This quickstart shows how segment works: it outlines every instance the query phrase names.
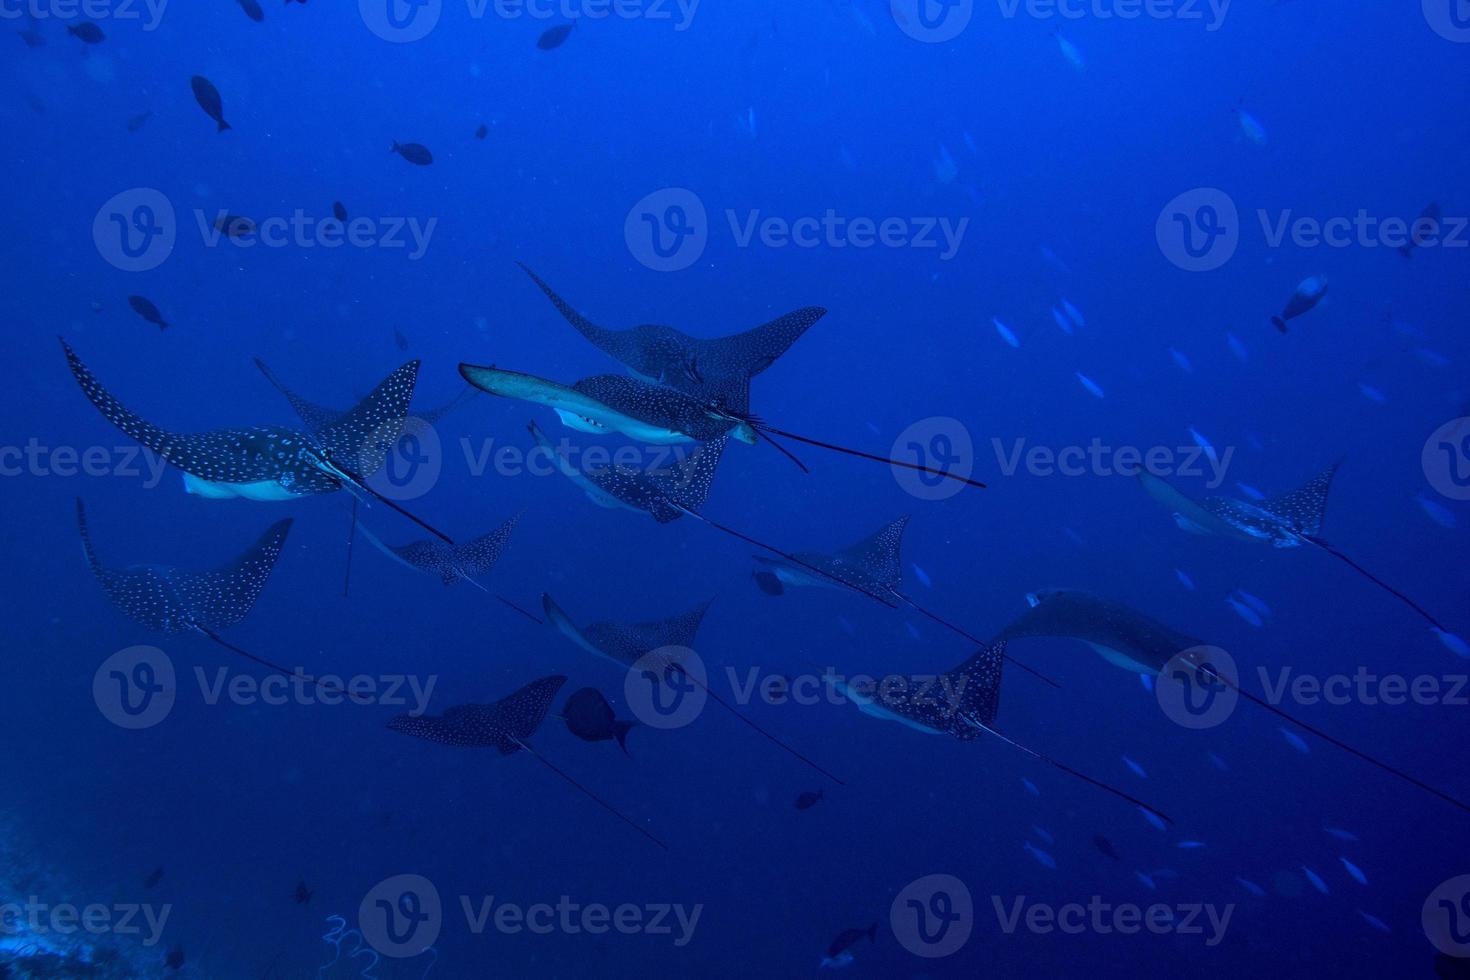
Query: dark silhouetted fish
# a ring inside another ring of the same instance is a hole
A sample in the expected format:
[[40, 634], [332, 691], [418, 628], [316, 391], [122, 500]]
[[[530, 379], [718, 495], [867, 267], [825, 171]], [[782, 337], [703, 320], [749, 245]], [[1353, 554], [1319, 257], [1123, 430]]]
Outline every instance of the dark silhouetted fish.
[[205, 637], [229, 651], [287, 677], [302, 679], [330, 693], [363, 701], [368, 700], [345, 690], [339, 683], [325, 683], [248, 652], [223, 639], [219, 634], [242, 621], [254, 606], [277, 561], [292, 523], [289, 518], [272, 525], [254, 544], [231, 563], [213, 570], [191, 571], [168, 566], [145, 565], [111, 568], [104, 566], [95, 554], [83, 503], [79, 498], [76, 503], [78, 525], [86, 561], [112, 603], [137, 624], [164, 634], [192, 632]]
[[255, 233], [256, 225], [251, 219], [241, 216], [225, 214], [217, 217], [214, 223], [214, 228], [229, 237], [234, 238], [246, 237]]
[[410, 345], [408, 340], [401, 331], [401, 330], [395, 327], [393, 331], [394, 339], [396, 345], [400, 351], [407, 351]]
[[191, 81], [191, 87], [196, 101], [204, 112], [217, 123], [219, 133], [233, 128], [223, 118], [222, 100], [218, 90], [209, 80], [201, 76], [192, 76]]
[[829, 945], [821, 963], [823, 968], [839, 968], [850, 964], [854, 959], [852, 948], [865, 938], [871, 943], [876, 943], [877, 922], [866, 928], [853, 928], [842, 931]]
[[348, 221], [348, 213], [344, 204], [337, 200], [333, 205], [333, 213], [335, 218], [340, 222], [344, 223]]
[[409, 162], [421, 166], [426, 166], [433, 163], [433, 158], [431, 152], [421, 144], [413, 143], [401, 144], [395, 141], [392, 146], [390, 152], [396, 153]]
[[1121, 860], [1112, 842], [1107, 838], [1099, 834], [1094, 836], [1093, 843], [1097, 850], [1105, 856], [1115, 861]]
[[27, 47], [33, 49], [45, 46], [47, 42], [45, 37], [40, 31], [40, 22], [32, 13], [29, 17], [29, 26], [17, 32]]
[[314, 894], [313, 890], [309, 889], [304, 881], [298, 882], [293, 895], [295, 903], [303, 905], [309, 904]]
[[800, 793], [794, 803], [795, 808], [799, 811], [809, 810], [819, 802], [824, 799], [824, 790], [819, 790], [815, 792], [808, 791]]
[[147, 298], [136, 295], [132, 295], [128, 297], [128, 304], [137, 314], [148, 322], [165, 330], [171, 325], [165, 320], [157, 306]]
[[127, 122], [126, 127], [128, 132], [132, 133], [137, 132], [143, 128], [152, 117], [152, 112], [149, 110], [130, 117]]
[[488, 135], [489, 129], [487, 125], [481, 124], [477, 129], [475, 133], [475, 138], [479, 140], [484, 140]]
[[185, 962], [185, 952], [181, 943], [178, 943], [170, 950], [165, 959], [165, 966], [170, 969], [176, 971], [182, 968]]
[[731, 382], [748, 381], [768, 368], [828, 311], [819, 307], [802, 308], [764, 325], [742, 333], [714, 339], [697, 338], [665, 325], [641, 325], [628, 330], [608, 330], [585, 319], [530, 269], [520, 265], [562, 315], [590, 342], [646, 380], [674, 387], [703, 400], [727, 391]]
[[348, 489], [356, 495], [370, 496], [440, 537], [449, 538], [368, 487], [356, 465], [379, 466], [401, 429], [415, 385], [420, 362], [411, 361], [393, 373], [351, 412], [312, 434], [279, 427], [259, 427], [184, 434], [163, 430], [126, 409], [101, 383], [64, 340], [60, 341], [73, 374], [84, 393], [108, 421], [185, 473], [186, 490], [209, 499], [240, 498], [261, 501], [278, 501]]
[[1429, 623], [1442, 643], [1453, 649], [1464, 644], [1437, 619], [1416, 602], [1369, 571], [1320, 536], [1330, 491], [1340, 463], [1334, 463], [1319, 473], [1302, 487], [1259, 502], [1221, 496], [1209, 497], [1196, 502], [1159, 477], [1141, 470], [1139, 477], [1145, 488], [1154, 499], [1171, 511], [1178, 527], [1191, 533], [1220, 536], [1269, 545], [1279, 550], [1311, 545], [1336, 558], [1405, 604]]
[[615, 740], [627, 755], [626, 736], [638, 723], [634, 721], [618, 720], [613, 709], [601, 692], [594, 688], [582, 688], [569, 697], [562, 710], [562, 717], [571, 733], [584, 741], [591, 742]]
[[[755, 560], [765, 566], [765, 570], [757, 573], [757, 584], [770, 595], [780, 595], [789, 587], [846, 588], [860, 593], [891, 608], [906, 606], [976, 645], [983, 646], [983, 641], [919, 605], [901, 590], [902, 564], [900, 553], [902, 537], [910, 517], [904, 516], [886, 525], [878, 531], [845, 549], [834, 553], [800, 552], [774, 557], [755, 556]], [[1024, 670], [1054, 686], [1055, 682], [1013, 658], [1008, 658]]]
[[1190, 673], [1235, 689], [1242, 698], [1370, 764], [1470, 813], [1469, 805], [1292, 716], [1269, 701], [1243, 690], [1235, 679], [1222, 676], [1210, 660], [1209, 648], [1200, 640], [1177, 631], [1122, 604], [1078, 590], [1047, 590], [1028, 595], [1029, 610], [1000, 632], [998, 639], [1009, 640], [1025, 637], [1071, 638], [1082, 642], [1110, 664], [1131, 672], [1175, 682], [1188, 682]]
[[553, 50], [561, 46], [567, 39], [572, 31], [574, 24], [568, 23], [549, 28], [540, 35], [537, 42], [538, 49], [545, 51]]
[[1410, 229], [1410, 240], [1400, 247], [1398, 251], [1404, 258], [1411, 258], [1415, 249], [1437, 240], [1441, 232], [1442, 208], [1438, 202], [1432, 202], [1424, 210]]
[[568, 387], [532, 375], [461, 363], [459, 372], [472, 386], [489, 393], [553, 408], [566, 427], [595, 434], [618, 432], [638, 442], [650, 445], [666, 445], [709, 441], [729, 433], [749, 445], [758, 440], [750, 425], [711, 412], [706, 403], [681, 391], [621, 375], [601, 375], [579, 381]]
[[[143, 884], [145, 888], [151, 889], [157, 886], [161, 881], [164, 876], [164, 869], [160, 866], [148, 874], [144, 879]], [[84, 537], [84, 547], [86, 541]]]
[[264, 11], [256, 0], [237, 0], [237, 2], [245, 14], [253, 21], [259, 23], [264, 21]]
[[871, 717], [894, 722], [925, 734], [948, 735], [962, 741], [973, 741], [986, 733], [1027, 755], [1087, 783], [1104, 790], [1168, 822], [1173, 821], [1161, 811], [1120, 790], [1011, 739], [993, 727], [999, 708], [1006, 644], [1002, 639], [984, 647], [969, 659], [946, 672], [910, 675], [891, 674], [861, 689], [830, 673], [826, 678], [832, 687]]
[[90, 22], [83, 22], [75, 25], [69, 25], [66, 29], [70, 35], [89, 45], [93, 45], [103, 42], [106, 37], [104, 33], [97, 24]]
[[1281, 314], [1272, 317], [1272, 323], [1282, 334], [1287, 333], [1289, 321], [1304, 315], [1314, 309], [1326, 296], [1328, 285], [1325, 277], [1313, 276], [1301, 282], [1286, 305]]
[[453, 707], [436, 716], [399, 715], [387, 724], [391, 730], [443, 745], [477, 748], [495, 748], [503, 756], [525, 751], [609, 812], [665, 850], [667, 846], [652, 834], [575, 780], [533, 749], [526, 742], [541, 725], [556, 694], [568, 679], [563, 676], [549, 676], [535, 681], [493, 704], [466, 704]]
[[550, 596], [543, 594], [543, 606], [547, 622], [578, 646], [596, 657], [612, 662], [625, 670], [636, 668], [648, 672], [657, 683], [667, 683], [674, 677], [683, 678], [703, 688], [710, 698], [755, 731], [818, 772], [838, 783], [842, 781], [750, 720], [686, 670], [682, 662], [692, 650], [696, 635], [709, 604], [668, 619], [639, 623], [599, 622], [583, 627], [578, 627]]

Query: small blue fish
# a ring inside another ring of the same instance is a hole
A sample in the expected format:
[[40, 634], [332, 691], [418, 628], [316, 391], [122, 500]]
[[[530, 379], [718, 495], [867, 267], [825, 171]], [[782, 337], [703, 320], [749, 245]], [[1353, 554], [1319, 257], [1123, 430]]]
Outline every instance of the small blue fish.
[[1358, 883], [1366, 886], [1368, 883], [1365, 873], [1357, 866], [1345, 857], [1340, 857], [1339, 859], [1350, 876], [1354, 878]]
[[1054, 306], [1051, 310], [1051, 312], [1055, 322], [1062, 331], [1070, 336], [1074, 334], [1074, 326], [1071, 320], [1064, 312]]
[[1283, 727], [1277, 727], [1286, 741], [1290, 746], [1303, 754], [1309, 754], [1310, 749], [1306, 742], [1298, 735]]
[[1364, 397], [1373, 402], [1379, 404], [1385, 404], [1388, 400], [1387, 396], [1377, 388], [1360, 381], [1357, 386], [1360, 392]]
[[1157, 890], [1157, 886], [1152, 876], [1142, 871], [1135, 871], [1135, 875], [1138, 880], [1151, 890]]
[[1455, 528], [1457, 524], [1457, 519], [1454, 513], [1444, 506], [1421, 493], [1416, 495], [1415, 500], [1426, 515], [1437, 524], [1447, 528]]
[[1436, 351], [1422, 347], [1416, 347], [1413, 352], [1420, 361], [1430, 366], [1440, 368], [1446, 367], [1450, 365], [1450, 359]]
[[1139, 807], [1139, 812], [1141, 812], [1147, 821], [1159, 831], [1166, 831], [1167, 828], [1162, 818], [1153, 812], [1143, 807]]
[[1233, 355], [1242, 362], [1248, 361], [1249, 353], [1243, 342], [1232, 333], [1227, 333], [1227, 343]]
[[1238, 598], [1255, 611], [1264, 619], [1270, 619], [1273, 615], [1271, 608], [1265, 601], [1243, 590], [1236, 590], [1235, 594]]
[[1264, 622], [1257, 612], [1249, 606], [1238, 599], [1232, 594], [1226, 598], [1226, 604], [1251, 626], [1258, 628], [1264, 627]]
[[844, 617], [838, 616], [837, 621], [841, 629], [849, 636], [855, 636], [856, 632], [852, 623]]
[[1062, 301], [1062, 306], [1068, 317], [1078, 329], [1083, 329], [1086, 325], [1086, 321], [1080, 310], [1073, 304], [1064, 298]]
[[1187, 355], [1173, 347], [1169, 346], [1168, 351], [1175, 364], [1186, 373], [1193, 373], [1193, 366], [1191, 361]]
[[1046, 844], [1051, 845], [1055, 843], [1055, 837], [1049, 832], [1038, 825], [1033, 825], [1033, 832]]
[[1235, 111], [1240, 128], [1243, 134], [1248, 141], [1258, 146], [1265, 146], [1268, 142], [1268, 137], [1265, 128], [1257, 118], [1247, 112], [1243, 108], [1237, 107]]
[[1013, 348], [1019, 349], [1021, 345], [1020, 341], [1015, 333], [1007, 325], [1003, 323], [997, 318], [993, 318], [992, 322], [998, 334], [1004, 342]]
[[1305, 876], [1311, 885], [1322, 894], [1330, 894], [1329, 888], [1323, 879], [1309, 868], [1303, 865], [1302, 870]]
[[1139, 763], [1125, 755], [1121, 759], [1127, 767], [1137, 776], [1144, 779], [1148, 778], [1147, 773]]
[[1207, 755], [1212, 765], [1220, 771], [1228, 771], [1228, 766], [1223, 758], [1213, 752], [1209, 752]]
[[1057, 866], [1055, 859], [1048, 853], [1034, 846], [1028, 841], [1023, 844], [1023, 848], [1031, 854], [1035, 859], [1039, 863], [1048, 869], [1055, 870]]
[[1250, 881], [1240, 877], [1234, 878], [1247, 892], [1256, 897], [1264, 897], [1266, 893], [1261, 887]]
[[1177, 848], [1186, 850], [1197, 849], [1205, 847], [1204, 842], [1193, 840], [1187, 840], [1176, 843]]
[[920, 631], [911, 623], [905, 623], [908, 632], [913, 640], [917, 641], [922, 638]]
[[1078, 48], [1062, 36], [1059, 31], [1053, 35], [1062, 54], [1072, 67], [1080, 72], [1086, 69], [1086, 61]]
[[1266, 496], [1262, 491], [1255, 487], [1238, 481], [1235, 486], [1249, 499], [1257, 502], [1265, 500]]
[[952, 183], [959, 171], [958, 165], [945, 145], [940, 144], [938, 155], [933, 164], [934, 173], [937, 181], [942, 184]]
[[1043, 244], [1039, 249], [1041, 256], [1047, 263], [1057, 270], [1063, 273], [1070, 274], [1072, 270], [1070, 266], [1053, 249]]
[[1151, 675], [1145, 674], [1139, 674], [1138, 676], [1143, 687], [1148, 693], [1153, 693], [1154, 689], [1154, 679]]
[[1039, 790], [1033, 782], [1026, 778], [1022, 777], [1023, 788], [1031, 795], [1039, 797], [1040, 793]]
[[1368, 924], [1375, 929], [1388, 935], [1391, 931], [1387, 924], [1377, 917], [1361, 910], [1357, 910], [1359, 915]]
[[1189, 435], [1196, 445], [1203, 450], [1212, 462], [1217, 462], [1219, 458], [1216, 450], [1212, 443], [1201, 433], [1195, 427], [1191, 426], [1188, 430]]
[[1338, 827], [1323, 827], [1324, 832], [1333, 837], [1346, 842], [1360, 842], [1359, 836], [1352, 832]]
[[1102, 388], [1095, 382], [1080, 372], [1076, 372], [1076, 377], [1085, 389], [1091, 394], [1097, 398], [1101, 399], [1105, 398], [1105, 394]]
[[912, 568], [916, 576], [919, 580], [921, 584], [927, 588], [932, 588], [932, 580], [926, 571], [920, 566], [916, 564], [912, 564]]
[[1464, 639], [1457, 635], [1434, 627], [1432, 631], [1443, 645], [1458, 657], [1470, 659], [1470, 646]]
[[1189, 591], [1196, 591], [1196, 586], [1192, 579], [1188, 574], [1181, 570], [1176, 568], [1175, 573], [1176, 577], [1181, 585]]

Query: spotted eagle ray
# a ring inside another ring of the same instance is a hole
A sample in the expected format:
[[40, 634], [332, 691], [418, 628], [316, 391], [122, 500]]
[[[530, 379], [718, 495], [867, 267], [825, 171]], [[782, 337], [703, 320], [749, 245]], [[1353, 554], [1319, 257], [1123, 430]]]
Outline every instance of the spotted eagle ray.
[[519, 520], [519, 514], [491, 531], [464, 542], [452, 545], [436, 539], [428, 539], [397, 546], [387, 544], [364, 525], [359, 525], [360, 532], [385, 555], [405, 567], [437, 577], [447, 586], [466, 582], [538, 624], [542, 621], [511, 601], [492, 592], [478, 581], [477, 577], [488, 573], [499, 560]]
[[672, 675], [700, 686], [708, 696], [745, 724], [808, 766], [840, 785], [841, 780], [746, 717], [685, 669], [682, 662], [692, 650], [696, 635], [709, 603], [667, 619], [639, 623], [597, 622], [579, 628], [548, 594], [543, 594], [542, 601], [548, 623], [582, 649], [625, 670], [636, 669], [644, 671], [657, 683], [668, 683]]
[[922, 675], [890, 675], [877, 681], [872, 687], [861, 690], [828, 672], [826, 678], [836, 691], [853, 702], [862, 713], [881, 720], [892, 721], [925, 734], [948, 735], [962, 741], [972, 741], [987, 733], [1037, 760], [1102, 789], [1169, 822], [1174, 822], [1167, 815], [1117, 788], [1085, 774], [1007, 737], [993, 726], [999, 710], [1004, 661], [1008, 659], [1004, 640], [983, 646], [976, 654], [947, 672]]
[[415, 385], [420, 362], [412, 360], [394, 372], [350, 412], [315, 435], [277, 426], [217, 430], [200, 433], [176, 433], [160, 428], [126, 409], [101, 383], [63, 338], [61, 342], [72, 372], [85, 395], [109, 422], [183, 472], [186, 491], [211, 499], [241, 498], [258, 501], [282, 501], [343, 490], [369, 495], [448, 542], [450, 538], [368, 487], [356, 467], [385, 455], [404, 422]]
[[468, 383], [488, 393], [554, 408], [564, 425], [575, 430], [596, 434], [617, 432], [644, 444], [671, 445], [708, 441], [728, 435], [752, 445], [763, 439], [806, 472], [808, 468], [775, 437], [983, 488], [985, 484], [954, 472], [874, 454], [799, 435], [773, 426], [748, 412], [749, 394], [746, 380], [714, 385], [701, 397], [674, 388], [618, 375], [601, 375], [577, 382], [569, 387], [537, 376], [462, 362], [459, 371]]
[[1141, 470], [1139, 477], [1149, 495], [1171, 511], [1178, 527], [1191, 533], [1222, 536], [1237, 540], [1268, 544], [1278, 549], [1314, 546], [1347, 565], [1374, 584], [1400, 600], [1430, 624], [1441, 638], [1455, 636], [1442, 623], [1419, 604], [1369, 571], [1320, 536], [1332, 482], [1340, 465], [1339, 461], [1324, 469], [1302, 487], [1259, 502], [1251, 502], [1223, 496], [1212, 496], [1196, 502], [1159, 477]]
[[517, 263], [545, 294], [563, 317], [589, 341], [644, 379], [684, 391], [706, 402], [731, 382], [747, 383], [768, 368], [828, 311], [819, 307], [805, 307], [743, 333], [712, 339], [695, 338], [672, 327], [660, 325], [641, 325], [628, 330], [608, 330], [585, 319], [524, 264]]
[[[780, 595], [786, 587], [848, 588], [891, 608], [904, 605], [978, 646], [984, 646], [983, 641], [918, 604], [901, 590], [902, 566], [900, 555], [902, 537], [910, 517], [906, 515], [891, 522], [871, 535], [835, 553], [800, 552], [774, 557], [754, 556], [756, 561], [770, 570], [757, 573], [757, 582], [767, 594]], [[1054, 686], [1060, 686], [1025, 664], [1008, 657], [1015, 665]]]
[[1118, 602], [1077, 590], [1050, 590], [1029, 594], [1030, 609], [998, 634], [997, 640], [1012, 640], [1023, 637], [1054, 637], [1075, 639], [1087, 645], [1109, 663], [1130, 672], [1187, 683], [1190, 671], [1236, 690], [1240, 696], [1279, 717], [1367, 762], [1470, 813], [1470, 806], [1445, 793], [1283, 711], [1273, 703], [1245, 691], [1236, 680], [1222, 676], [1209, 661], [1207, 644], [1150, 618]]
[[449, 708], [437, 716], [405, 714], [393, 718], [386, 726], [391, 730], [439, 744], [460, 747], [480, 748], [493, 747], [504, 757], [523, 750], [616, 817], [663, 849], [669, 850], [663, 842], [534, 750], [527, 742], [542, 724], [557, 693], [567, 680], [565, 676], [555, 675], [536, 680], [493, 704], [464, 704]]
[[285, 518], [268, 528], [252, 546], [230, 563], [215, 569], [197, 571], [157, 565], [134, 565], [116, 569], [103, 565], [95, 552], [83, 502], [77, 498], [76, 514], [85, 560], [111, 602], [137, 624], [164, 634], [194, 632], [246, 659], [288, 677], [304, 679], [327, 692], [367, 701], [338, 685], [325, 683], [249, 652], [223, 639], [219, 634], [242, 621], [253, 608], [275, 566], [293, 521]]

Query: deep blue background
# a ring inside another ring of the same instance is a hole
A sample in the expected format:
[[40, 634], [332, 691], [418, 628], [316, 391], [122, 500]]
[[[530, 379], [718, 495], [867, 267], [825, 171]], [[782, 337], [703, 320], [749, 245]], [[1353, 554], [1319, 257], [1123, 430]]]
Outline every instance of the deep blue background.
[[[557, 52], [535, 49], [542, 22], [472, 21], [457, 2], [426, 41], [389, 46], [365, 30], [352, 4], [271, 5], [257, 26], [230, 4], [174, 4], [156, 33], [109, 23], [109, 41], [85, 54], [52, 23], [43, 50], [5, 41], [4, 182], [5, 445], [125, 445], [75, 390], [53, 336], [63, 332], [127, 404], [177, 430], [293, 420], [249, 362], [259, 354], [310, 397], [341, 405], [400, 363], [395, 325], [422, 359], [421, 408], [456, 395], [460, 359], [566, 378], [618, 369], [567, 327], [512, 262], [528, 262], [599, 323], [664, 322], [713, 337], [812, 303], [832, 312], [755, 385], [755, 410], [785, 427], [882, 451], [914, 420], [952, 414], [970, 428], [989, 489], [930, 504], [908, 496], [882, 467], [810, 452], [805, 477], [768, 449], [731, 446], [707, 509], [712, 516], [793, 548], [835, 548], [912, 512], [904, 553], [934, 579], [923, 600], [979, 634], [1000, 628], [1032, 589], [1062, 584], [1106, 592], [1232, 651], [1242, 663], [1315, 671], [1464, 672], [1404, 609], [1319, 553], [1276, 553], [1181, 535], [1128, 479], [1002, 477], [990, 443], [1188, 445], [1188, 426], [1237, 451], [1230, 478], [1277, 492], [1344, 456], [1326, 535], [1465, 630], [1464, 537], [1421, 512], [1423, 440], [1466, 405], [1466, 252], [1267, 248], [1253, 220], [1235, 261], [1210, 275], [1178, 271], [1154, 243], [1159, 208], [1184, 189], [1217, 185], [1252, 212], [1414, 217], [1429, 199], [1466, 213], [1468, 49], [1437, 38], [1410, 3], [1240, 3], [1216, 34], [1195, 23], [1079, 21], [1064, 30], [1090, 63], [1080, 74], [1061, 57], [1046, 22], [1004, 19], [988, 4], [954, 43], [920, 45], [897, 30], [882, 4], [703, 3], [689, 31], [641, 20], [581, 24]], [[75, 878], [82, 895], [177, 903], [170, 929], [203, 976], [309, 975], [322, 957], [321, 923], [390, 873], [424, 873], [447, 895], [492, 893], [503, 901], [704, 902], [696, 941], [468, 935], [460, 922], [445, 930], [439, 976], [804, 976], [838, 930], [880, 919], [905, 883], [935, 871], [961, 876], [980, 904], [976, 938], [953, 959], [925, 964], [883, 933], [848, 972], [855, 977], [1059, 976], [1083, 961], [1098, 975], [1428, 972], [1418, 908], [1437, 882], [1464, 871], [1465, 816], [1321, 744], [1297, 754], [1263, 715], [1242, 711], [1224, 730], [1194, 735], [1168, 723], [1136, 681], [1063, 640], [1016, 645], [1066, 684], [1056, 692], [1012, 673], [1000, 720], [1007, 733], [1156, 800], [1181, 826], [1161, 835], [1127, 807], [991, 742], [949, 743], [869, 720], [848, 707], [750, 710], [847, 778], [808, 814], [790, 807], [811, 774], [718, 712], [679, 733], [634, 732], [631, 759], [547, 724], [535, 744], [674, 845], [665, 857], [528, 760], [442, 749], [385, 731], [386, 709], [210, 707], [188, 698], [160, 728], [128, 735], [103, 720], [89, 698], [93, 670], [116, 648], [159, 642], [183, 668], [227, 662], [206, 642], [148, 635], [111, 608], [78, 557], [71, 499], [86, 497], [105, 559], [204, 566], [222, 561], [282, 514], [298, 520], [269, 589], [233, 640], [316, 670], [438, 674], [437, 706], [494, 698], [553, 671], [617, 695], [622, 675], [463, 587], [450, 590], [359, 550], [354, 596], [338, 596], [346, 496], [270, 506], [199, 501], [172, 474], [154, 491], [128, 479], [5, 478], [6, 683], [0, 686], [10, 802], [42, 860]], [[484, 398], [445, 421], [446, 475], [417, 508], [462, 536], [526, 514], [489, 586], [527, 603], [548, 589], [578, 618], [657, 618], [715, 596], [698, 648], [709, 664], [793, 674], [809, 661], [869, 672], [949, 667], [970, 652], [951, 635], [841, 593], [764, 597], [750, 585], [748, 548], [700, 525], [598, 510], [562, 479], [471, 478], [459, 442], [527, 445], [528, 406]], [[137, 276], [107, 266], [90, 238], [102, 202], [135, 185], [160, 188], [178, 207], [264, 216], [345, 203], [354, 214], [439, 219], [429, 255], [415, 263], [393, 251], [203, 248], [188, 219], [169, 263]], [[675, 275], [645, 270], [623, 244], [627, 210], [650, 190], [692, 188], [714, 214], [969, 217], [963, 250], [947, 264], [930, 251], [737, 248], [721, 224], [701, 262]], [[989, 895], [1036, 899], [1240, 903], [1224, 944], [1205, 950], [1198, 939], [1002, 935]], [[1464, 708], [1302, 708], [1315, 722], [1466, 796]], [[1334, 284], [1328, 304], [1283, 338], [1266, 323], [1300, 279], [1320, 272]], [[1251, 899], [1233, 876], [1265, 885], [1307, 863], [1333, 888]], [[219, 85], [234, 132], [217, 136], [189, 95], [193, 73]], [[1237, 587], [1268, 599], [1276, 618], [1256, 631], [1223, 603]], [[126, 309], [128, 293], [150, 295], [175, 325], [162, 334]], [[1089, 317], [1075, 339], [1058, 332], [1048, 310], [1065, 295]], [[1057, 836], [1051, 872], [1021, 850], [1036, 823]], [[1244, 141], [1231, 110], [1241, 99], [1271, 134], [1266, 148]], [[393, 140], [427, 143], [437, 163], [416, 169], [386, 151]], [[416, 532], [377, 510], [374, 529], [399, 542]], [[1346, 847], [1320, 832], [1325, 823], [1353, 828], [1364, 842]], [[954, 184], [935, 180], [942, 145], [960, 165]], [[1181, 872], [1149, 893], [1132, 870]], [[1022, 350], [1000, 343], [991, 316], [1018, 329]], [[307, 910], [289, 898], [302, 877], [318, 891]], [[1125, 858], [1116, 866], [1092, 849], [1100, 832]], [[1369, 874], [1366, 889], [1341, 871], [1343, 853]], [[1440, 351], [1454, 366], [1426, 366], [1414, 346]], [[166, 880], [146, 895], [140, 879], [161, 863]], [[1243, 364], [1225, 346], [1230, 330], [1251, 350]], [[1101, 402], [1076, 383], [1079, 370], [1105, 388]], [[123, 120], [147, 108], [154, 118], [132, 135]], [[1388, 937], [1367, 927], [1358, 908], [1390, 924]]]

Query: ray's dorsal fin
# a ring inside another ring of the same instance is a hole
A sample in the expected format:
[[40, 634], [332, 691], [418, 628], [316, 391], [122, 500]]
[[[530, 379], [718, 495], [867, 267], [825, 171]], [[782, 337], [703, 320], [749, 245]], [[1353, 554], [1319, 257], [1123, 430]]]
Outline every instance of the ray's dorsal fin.
[[902, 573], [900, 551], [904, 532], [910, 519], [910, 515], [903, 515], [868, 537], [840, 553], [844, 559], [862, 570], [863, 574], [887, 589], [896, 592], [900, 590]]
[[176, 571], [169, 576], [170, 583], [189, 612], [192, 625], [211, 631], [225, 630], [241, 622], [255, 605], [282, 551], [292, 520], [288, 518], [278, 522], [267, 529], [253, 545], [228, 565], [207, 571]]
[[421, 362], [415, 359], [402, 365], [376, 386], [372, 392], [349, 411], [319, 431], [318, 437], [331, 459], [337, 464], [348, 466], [360, 477], [371, 476], [382, 468], [390, 451], [403, 433], [416, 385]]
[[516, 265], [526, 273], [552, 303], [561, 315], [590, 342], [619, 360], [623, 360], [623, 356], [614, 352], [624, 344], [622, 332], [608, 329], [595, 324], [585, 318], [561, 297], [551, 287], [526, 265], [518, 261]]
[[691, 455], [676, 461], [673, 472], [655, 473], [651, 475], [656, 486], [667, 495], [668, 501], [681, 510], [699, 510], [705, 505], [712, 487], [713, 480], [728, 440], [728, 436], [721, 436], [703, 445]]
[[1293, 531], [1305, 536], [1315, 536], [1320, 535], [1332, 483], [1341, 464], [1340, 459], [1326, 468], [1305, 485], [1297, 489], [1269, 499], [1262, 504], [1262, 508], [1286, 521]]
[[288, 402], [295, 413], [307, 426], [311, 434], [320, 440], [323, 430], [342, 417], [344, 413], [310, 402], [280, 381], [270, 367], [260, 357], [255, 357], [252, 362], [270, 383]]
[[729, 362], [719, 366], [748, 381], [766, 370], [814, 325], [828, 313], [827, 309], [813, 306], [795, 310], [765, 324], [731, 336], [707, 343], [718, 346], [714, 358]]

